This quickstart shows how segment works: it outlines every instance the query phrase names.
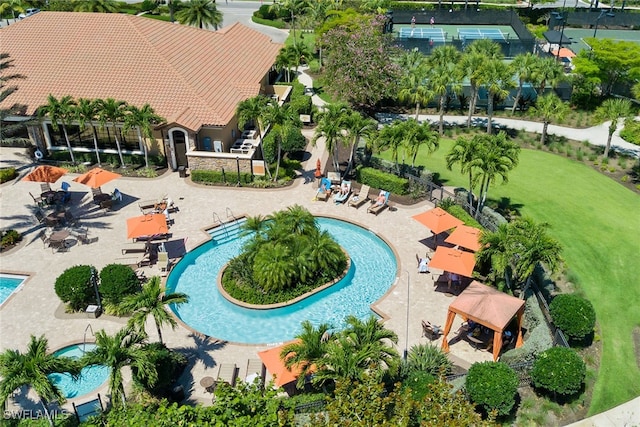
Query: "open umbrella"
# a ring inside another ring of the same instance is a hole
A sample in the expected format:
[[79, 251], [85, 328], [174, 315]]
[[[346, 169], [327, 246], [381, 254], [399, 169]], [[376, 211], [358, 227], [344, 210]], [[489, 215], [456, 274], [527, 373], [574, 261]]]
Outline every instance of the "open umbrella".
[[281, 359], [280, 354], [285, 344], [280, 346], [275, 347], [259, 352], [258, 355], [271, 375], [275, 377], [274, 384], [278, 387], [282, 386], [296, 380], [301, 372], [301, 368], [294, 366], [290, 371], [285, 365], [283, 360]]
[[430, 268], [438, 269], [452, 273], [458, 274], [467, 277], [471, 277], [472, 275], [475, 264], [475, 257], [473, 253], [468, 252], [456, 249], [438, 246], [429, 264]]
[[23, 176], [22, 181], [41, 182], [54, 183], [68, 172], [66, 169], [60, 168], [55, 166], [45, 165], [41, 165], [36, 168], [24, 177]]
[[481, 230], [477, 228], [464, 225], [459, 225], [445, 240], [445, 242], [460, 246], [475, 252], [479, 250], [481, 247], [479, 240]]
[[74, 181], [92, 188], [98, 188], [107, 183], [113, 180], [121, 177], [121, 175], [116, 173], [111, 172], [100, 168], [95, 168], [79, 176], [72, 181]]
[[145, 215], [134, 217], [127, 219], [127, 238], [133, 239], [145, 236], [151, 236], [164, 234], [168, 233], [168, 228], [165, 215], [161, 214], [151, 214], [149, 215]]
[[463, 224], [463, 221], [460, 220], [439, 207], [435, 208], [415, 216], [411, 217], [424, 225], [432, 231], [434, 239], [434, 241], [437, 241], [437, 235], [445, 231]]

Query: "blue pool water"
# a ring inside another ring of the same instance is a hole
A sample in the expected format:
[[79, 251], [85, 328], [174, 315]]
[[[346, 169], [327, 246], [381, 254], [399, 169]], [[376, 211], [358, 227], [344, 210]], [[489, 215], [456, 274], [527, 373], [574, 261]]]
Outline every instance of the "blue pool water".
[[[71, 375], [67, 373], [58, 373], [50, 374], [49, 377], [52, 381], [62, 392], [66, 398], [73, 398], [90, 393], [98, 388], [108, 379], [110, 372], [110, 368], [100, 365], [86, 366], [82, 370], [79, 379], [74, 381]], [[82, 357], [84, 353], [95, 349], [95, 344], [79, 344], [66, 347], [59, 350], [54, 353], [55, 355], [69, 357], [74, 359], [78, 359]]]
[[365, 229], [347, 222], [328, 218], [316, 218], [321, 229], [327, 230], [348, 253], [352, 262], [350, 270], [341, 282], [300, 302], [286, 307], [267, 310], [257, 310], [240, 307], [227, 301], [218, 291], [216, 282], [219, 271], [230, 259], [239, 253], [245, 238], [235, 238], [220, 242], [208, 242], [188, 253], [173, 269], [167, 280], [168, 291], [182, 292], [190, 296], [190, 303], [171, 308], [179, 318], [192, 328], [203, 334], [226, 341], [251, 344], [284, 342], [293, 339], [300, 330], [301, 321], [308, 320], [313, 324], [328, 323], [338, 329], [343, 328], [345, 316], [352, 315], [364, 319], [373, 314], [369, 306], [380, 298], [395, 281], [397, 266], [395, 256], [387, 244], [373, 233]]
[[0, 274], [0, 306], [5, 302], [14, 291], [20, 287], [22, 283], [26, 280], [27, 276], [12, 275], [2, 273], [4, 274]]

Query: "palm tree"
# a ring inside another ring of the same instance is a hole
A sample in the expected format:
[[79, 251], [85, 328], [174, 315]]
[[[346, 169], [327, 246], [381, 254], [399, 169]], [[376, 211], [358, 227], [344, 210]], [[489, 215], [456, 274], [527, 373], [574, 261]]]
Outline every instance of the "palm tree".
[[96, 101], [98, 109], [98, 117], [102, 127], [105, 127], [106, 123], [110, 122], [112, 125], [114, 136], [120, 161], [122, 167], [126, 167], [122, 153], [120, 142], [118, 138], [118, 131], [116, 123], [123, 120], [127, 106], [126, 101], [117, 101], [112, 98], [107, 98], [106, 100], [100, 99]]
[[95, 102], [91, 100], [83, 98], [80, 98], [77, 103], [74, 113], [75, 120], [79, 123], [79, 127], [81, 131], [85, 130], [88, 123], [91, 127], [94, 145], [94, 148], [98, 165], [101, 166], [101, 162], [99, 152], [97, 134], [93, 122], [96, 118], [97, 112], [97, 107]]
[[166, 324], [170, 325], [174, 330], [177, 325], [177, 321], [167, 312], [166, 306], [173, 305], [178, 306], [188, 302], [189, 298], [185, 293], [166, 293], [166, 288], [161, 287], [161, 282], [159, 276], [154, 276], [143, 286], [141, 292], [126, 296], [118, 306], [118, 311], [122, 313], [133, 313], [127, 325], [136, 330], [137, 333], [146, 336], [145, 325], [148, 317], [152, 317], [155, 323], [160, 343], [163, 344], [163, 340], [161, 328]]
[[450, 89], [458, 90], [459, 85], [455, 70], [456, 66], [452, 63], [444, 66], [437, 66], [431, 69], [431, 72], [427, 83], [430, 91], [438, 100], [439, 128], [439, 134], [442, 136], [444, 132], [444, 115], [447, 98], [448, 98]]
[[236, 108], [236, 114], [238, 118], [238, 125], [242, 130], [247, 123], [253, 123], [255, 126], [258, 134], [261, 139], [263, 130], [262, 117], [270, 99], [263, 95], [259, 95], [254, 97], [241, 101]]
[[388, 343], [397, 344], [398, 338], [396, 333], [387, 328], [375, 317], [371, 316], [364, 321], [350, 314], [345, 320], [348, 325], [346, 329], [342, 332], [356, 349], [368, 349], [373, 351], [370, 357], [370, 361], [373, 366], [380, 367], [392, 367], [397, 363], [399, 356], [397, 351]]
[[74, 12], [84, 12], [107, 13], [115, 13], [119, 12], [120, 7], [117, 1], [113, 0], [74, 0], [72, 2], [77, 4], [73, 7]]
[[290, 370], [294, 367], [299, 368], [301, 372], [298, 378], [297, 385], [298, 388], [303, 388], [307, 376], [312, 373], [315, 364], [317, 366], [322, 357], [326, 355], [326, 350], [330, 337], [330, 333], [331, 325], [323, 323], [316, 328], [312, 325], [310, 321], [306, 320], [301, 323], [302, 331], [296, 337], [297, 341], [286, 345], [282, 348], [280, 357], [284, 362], [285, 366]]
[[439, 146], [439, 136], [437, 132], [431, 129], [429, 122], [424, 122], [419, 124], [413, 120], [408, 120], [404, 142], [407, 154], [411, 159], [411, 166], [415, 168], [415, 161], [421, 146], [426, 146], [428, 154], [435, 152]]
[[534, 65], [531, 77], [537, 88], [537, 92], [540, 97], [543, 93], [548, 85], [554, 86], [564, 78], [563, 66], [554, 58], [547, 58], [549, 57], [541, 58], [539, 57]]
[[255, 280], [264, 292], [276, 292], [290, 287], [295, 276], [296, 265], [291, 246], [280, 242], [275, 243], [269, 242], [262, 245], [260, 251], [255, 255], [253, 267]]
[[399, 101], [408, 101], [415, 105], [415, 118], [417, 121], [419, 117], [420, 107], [425, 105], [431, 100], [432, 96], [425, 84], [427, 73], [427, 61], [425, 56], [417, 50], [413, 50], [404, 54], [400, 59], [399, 64], [403, 70], [407, 70], [402, 79], [398, 95]]
[[300, 65], [307, 62], [310, 57], [311, 59], [312, 54], [309, 48], [306, 44], [298, 44], [294, 45], [289, 45], [284, 47], [280, 52], [288, 58], [290, 66], [294, 66], [296, 74]]
[[214, 0], [191, 0], [182, 4], [182, 8], [176, 13], [176, 17], [179, 23], [197, 27], [202, 29], [211, 25], [217, 30], [223, 19], [223, 15], [217, 8]]
[[359, 112], [352, 110], [348, 110], [344, 122], [344, 126], [347, 133], [347, 141], [350, 141], [350, 155], [348, 164], [344, 175], [348, 175], [353, 167], [356, 149], [357, 149], [360, 138], [377, 129], [378, 124], [376, 120], [366, 117]]
[[346, 104], [343, 103], [327, 104], [325, 109], [319, 115], [318, 122], [312, 142], [315, 144], [320, 137], [324, 137], [326, 148], [329, 152], [331, 156], [334, 171], [339, 172], [339, 165], [337, 155], [337, 146], [343, 137], [344, 122], [349, 110]]
[[390, 148], [392, 161], [395, 163], [396, 169], [399, 169], [398, 155], [400, 147], [402, 147], [404, 139], [404, 126], [401, 121], [396, 121], [384, 127], [379, 132], [381, 141], [380, 142], [379, 149], [385, 150]]
[[289, 130], [292, 126], [298, 126], [300, 122], [298, 117], [295, 111], [289, 103], [281, 106], [276, 102], [271, 102], [264, 111], [264, 120], [265, 124], [271, 127], [272, 131], [280, 133], [277, 138], [277, 158], [276, 171], [273, 180], [277, 182], [279, 172], [281, 157], [281, 144], [288, 134]]
[[459, 164], [461, 173], [468, 174], [469, 182], [468, 194], [469, 198], [469, 208], [473, 207], [473, 189], [478, 177], [475, 174], [479, 160], [479, 155], [482, 149], [483, 139], [479, 134], [470, 139], [463, 137], [459, 137], [450, 151], [446, 156], [447, 169], [451, 170], [454, 164]]
[[634, 96], [636, 100], [640, 100], [640, 82], [639, 82], [635, 84], [632, 89], [633, 96]]
[[295, 17], [304, 11], [308, 6], [307, 0], [283, 0], [279, 2], [274, 2], [270, 9], [273, 8], [277, 12], [282, 10], [287, 11], [290, 13], [291, 24], [293, 40], [293, 44], [295, 47], [297, 43], [296, 39], [295, 26]]
[[482, 83], [482, 79], [485, 62], [490, 59], [500, 59], [503, 57], [501, 49], [499, 45], [486, 38], [481, 40], [477, 40], [472, 43], [466, 48], [461, 58], [459, 65], [461, 72], [469, 79], [470, 89], [469, 110], [467, 122], [467, 126], [471, 127], [471, 120], [476, 107], [479, 88]]
[[518, 78], [518, 90], [514, 99], [514, 102], [511, 113], [515, 115], [515, 111], [518, 106], [522, 93], [523, 86], [525, 82], [530, 82], [531, 80], [538, 57], [530, 52], [525, 54], [520, 54], [516, 56], [511, 64], [512, 70]]
[[[25, 76], [20, 74], [11, 74], [6, 71], [13, 66], [13, 60], [9, 59], [9, 54], [5, 53], [0, 53], [0, 104], [14, 92], [19, 89], [17, 85], [7, 85], [7, 83], [13, 80], [26, 78]], [[14, 130], [24, 125], [24, 124], [15, 125], [5, 121], [4, 118], [11, 115], [16, 115], [20, 113], [21, 107], [18, 103], [0, 108], [0, 123], [3, 123], [0, 127], [0, 138], [5, 138], [12, 134]]]
[[608, 99], [603, 102], [601, 106], [596, 109], [596, 119], [603, 122], [611, 120], [608, 130], [608, 137], [603, 157], [608, 158], [612, 137], [617, 128], [619, 120], [629, 117], [631, 114], [631, 102], [626, 99], [614, 98], [616, 99]]
[[81, 360], [82, 365], [102, 365], [110, 368], [109, 386], [111, 393], [111, 402], [113, 406], [126, 405], [122, 368], [128, 367], [135, 367], [141, 378], [148, 379], [151, 386], [157, 381], [158, 373], [156, 367], [152, 361], [151, 348], [142, 346], [145, 340], [143, 335], [124, 327], [113, 336], [108, 335], [103, 329], [95, 333], [96, 348], [86, 353]]
[[22, 5], [22, 0], [6, 0], [0, 4], [0, 15], [4, 15], [7, 10], [11, 10], [13, 19], [16, 20], [16, 12], [20, 13], [24, 13], [25, 9]]
[[484, 85], [488, 92], [488, 97], [487, 114], [488, 118], [487, 123], [487, 133], [492, 134], [492, 121], [494, 110], [494, 102], [504, 99], [509, 93], [509, 89], [513, 87], [512, 72], [509, 66], [499, 59], [493, 59], [485, 63], [482, 80]]
[[154, 109], [149, 104], [145, 104], [141, 109], [134, 106], [128, 106], [126, 109], [127, 112], [124, 117], [124, 130], [128, 130], [134, 127], [137, 129], [139, 144], [143, 149], [145, 160], [145, 167], [149, 167], [147, 143], [143, 139], [143, 135], [149, 139], [153, 139], [153, 126], [166, 121], [165, 119], [155, 113]]
[[549, 123], [553, 120], [561, 122], [569, 111], [569, 106], [552, 92], [551, 92], [538, 98], [535, 105], [532, 109], [532, 113], [535, 117], [542, 118], [543, 122], [543, 128], [541, 136], [541, 144], [545, 144], [547, 133]]
[[48, 342], [44, 335], [38, 338], [32, 335], [26, 353], [22, 353], [16, 350], [5, 350], [0, 356], [0, 406], [4, 407], [7, 400], [15, 390], [23, 386], [30, 386], [37, 395], [43, 408], [50, 425], [54, 426], [48, 410], [48, 403], [54, 401], [61, 403], [66, 399], [47, 375], [54, 373], [69, 372], [75, 379], [80, 374], [81, 366], [76, 360], [47, 353]]
[[51, 94], [47, 98], [47, 104], [38, 108], [38, 116], [42, 118], [43, 117], [48, 116], [52, 123], [53, 129], [57, 131], [59, 127], [61, 123], [66, 143], [69, 151], [72, 163], [75, 163], [75, 159], [67, 131], [67, 125], [71, 119], [72, 120], [75, 104], [72, 97], [68, 95], [63, 97], [59, 100]]

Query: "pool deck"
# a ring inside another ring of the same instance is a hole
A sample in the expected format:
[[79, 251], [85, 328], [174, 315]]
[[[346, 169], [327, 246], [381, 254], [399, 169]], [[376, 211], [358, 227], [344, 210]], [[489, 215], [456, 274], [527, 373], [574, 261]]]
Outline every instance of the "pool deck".
[[[63, 180], [71, 183], [73, 213], [81, 218], [80, 223], [89, 227], [89, 238], [99, 238], [97, 242], [86, 245], [74, 244], [68, 252], [53, 253], [37, 238], [42, 226], [35, 226], [31, 212], [33, 202], [29, 194], [39, 192], [39, 184], [14, 180], [0, 186], [0, 212], [3, 228], [13, 228], [24, 234], [24, 240], [20, 246], [0, 256], [0, 272], [29, 274], [31, 279], [0, 308], [0, 351], [12, 348], [25, 351], [30, 335], [46, 335], [52, 351], [70, 344], [82, 342], [89, 324], [94, 331], [103, 329], [110, 335], [121, 329], [127, 320], [104, 315], [94, 320], [83, 314], [65, 315], [54, 289], [54, 281], [66, 268], [81, 264], [94, 265], [98, 270], [122, 257], [121, 248], [129, 242], [126, 236], [126, 218], [141, 215], [137, 202], [161, 197], [166, 194], [174, 200], [180, 211], [171, 215], [176, 223], [171, 227], [172, 239], [186, 239], [186, 249], [190, 250], [208, 238], [203, 229], [213, 223], [213, 211], [223, 218], [227, 207], [236, 215], [265, 215], [295, 204], [303, 205], [314, 214], [338, 217], [363, 226], [378, 234], [391, 244], [398, 257], [398, 276], [388, 292], [375, 305], [375, 309], [388, 317], [384, 325], [399, 334], [397, 350], [401, 355], [407, 346], [428, 342], [422, 336], [421, 319], [444, 326], [448, 306], [453, 300], [453, 296], [434, 290], [432, 274], [418, 274], [415, 258], [417, 254], [423, 255], [427, 249], [424, 243], [431, 235], [430, 231], [410, 217], [433, 207], [432, 203], [424, 202], [410, 206], [397, 205], [395, 210], [386, 209], [377, 216], [367, 213], [366, 206], [355, 209], [346, 205], [335, 205], [331, 202], [312, 201], [316, 188], [313, 178], [317, 158], [325, 165], [329, 159], [321, 139], [316, 146], [307, 146], [311, 156], [304, 164], [305, 173], [288, 188], [271, 190], [228, 187], [208, 187], [191, 183], [190, 179], [180, 178], [178, 173], [169, 172], [155, 179], [121, 178], [102, 187], [105, 192], [118, 188], [125, 196], [123, 205], [106, 214], [91, 203], [90, 188], [71, 182], [76, 175], [70, 173], [51, 187], [58, 188]], [[243, 345], [206, 340], [181, 325], [174, 330], [163, 328], [164, 341], [171, 348], [177, 348], [189, 355], [190, 364], [180, 380], [189, 401], [206, 403], [211, 401], [211, 396], [199, 383], [204, 376], [216, 377], [220, 364], [235, 363], [239, 368], [239, 378], [245, 378], [248, 358], [257, 358], [257, 352], [269, 347], [262, 345]], [[491, 359], [490, 352], [476, 350], [463, 340], [451, 345], [450, 355], [462, 365]], [[24, 154], [24, 149], [1, 147], [0, 152], [0, 167], [15, 166], [23, 177], [33, 166]], [[70, 408], [70, 402], [81, 403], [94, 398], [94, 394], [70, 400], [64, 407]], [[143, 268], [147, 277], [159, 274], [159, 270], [155, 266]], [[157, 340], [154, 325], [148, 324], [151, 342]], [[37, 409], [35, 403], [22, 401], [22, 407]], [[452, 331], [456, 330], [462, 319], [456, 318]], [[108, 392], [104, 385], [99, 391], [104, 398]], [[303, 130], [308, 138], [313, 130]]]

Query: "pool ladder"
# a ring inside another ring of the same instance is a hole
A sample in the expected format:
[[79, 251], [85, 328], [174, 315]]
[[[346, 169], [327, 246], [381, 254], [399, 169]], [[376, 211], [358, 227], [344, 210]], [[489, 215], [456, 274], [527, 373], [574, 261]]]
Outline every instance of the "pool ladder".
[[83, 354], [86, 352], [86, 342], [87, 332], [90, 331], [92, 336], [95, 337], [95, 336], [94, 332], [90, 323], [89, 323], [85, 329], [83, 339], [83, 343], [82, 350], [81, 350]]
[[223, 222], [219, 215], [215, 212], [213, 212], [213, 218], [214, 224], [218, 224], [224, 230], [224, 234], [227, 239], [229, 236], [227, 225], [232, 223], [236, 223], [238, 220], [228, 206], [225, 211], [226, 221]]

